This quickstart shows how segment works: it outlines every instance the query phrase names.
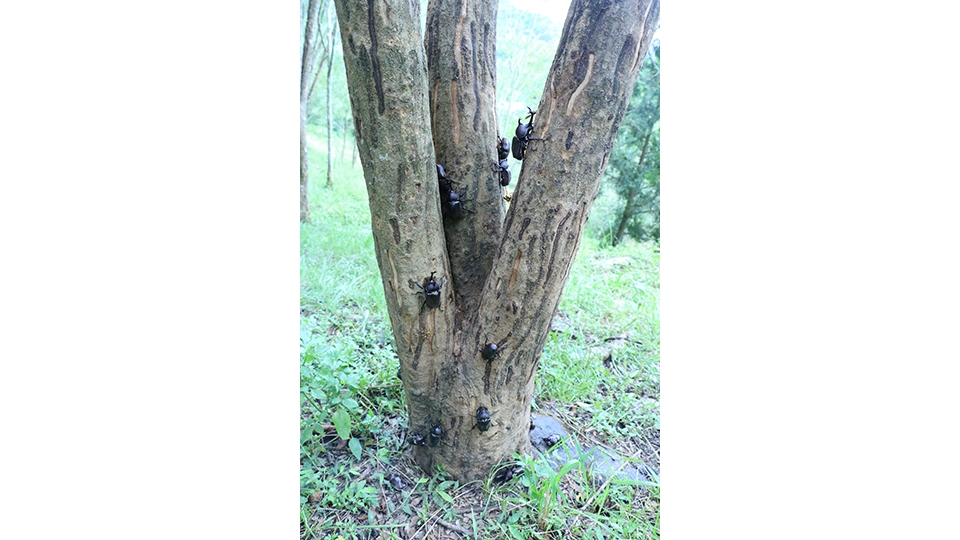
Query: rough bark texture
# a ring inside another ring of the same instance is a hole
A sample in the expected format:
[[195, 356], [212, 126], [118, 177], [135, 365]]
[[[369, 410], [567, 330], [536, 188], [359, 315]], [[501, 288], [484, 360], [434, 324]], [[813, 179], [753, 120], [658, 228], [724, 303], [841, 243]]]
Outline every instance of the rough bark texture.
[[[494, 66], [495, 8], [466, 0], [433, 0], [428, 8], [427, 51], [419, 38], [416, 0], [336, 0], [356, 135], [370, 202], [374, 240], [407, 397], [410, 435], [426, 436], [433, 425], [441, 425], [445, 435], [439, 447], [414, 446], [414, 456], [426, 472], [440, 464], [455, 477], [467, 481], [484, 478], [500, 459], [531, 451], [528, 430], [535, 371], [616, 134], [659, 17], [659, 0], [635, 0], [626, 2], [574, 0], [534, 123], [536, 140], [528, 149], [505, 222], [499, 184], [491, 165], [496, 164], [495, 71]], [[445, 239], [434, 163], [443, 163], [457, 190], [467, 187], [468, 213], [461, 223], [447, 223]], [[432, 272], [444, 280], [440, 309], [423, 308], [419, 287]], [[494, 413], [490, 430], [474, 430], [476, 409], [482, 405]], [[487, 343], [496, 343], [502, 353], [488, 362], [480, 354]], [[425, 55], [431, 58], [429, 79]]]
[[[430, 125], [425, 55], [414, 1], [336, 0], [354, 127], [370, 203], [374, 242], [406, 394], [410, 432], [426, 436], [432, 425], [444, 423], [443, 394], [437, 391], [443, 362], [453, 348], [454, 296], [442, 227], [438, 187]], [[434, 271], [438, 281], [443, 280], [440, 309], [428, 309], [420, 287]]]
[[602, 2], [575, 0], [571, 6], [534, 123], [535, 136], [546, 140], [531, 143], [525, 156], [492, 269], [486, 282], [471, 345], [478, 347], [490, 342], [500, 343], [501, 356], [488, 364], [476, 353], [472, 364], [485, 366], [479, 395], [490, 400], [492, 410], [516, 411], [508, 417], [501, 415], [502, 451], [529, 450], [527, 433], [535, 370], [583, 232], [583, 228], [599, 189], [599, 184], [642, 62], [659, 20], [659, 1]]
[[475, 312], [477, 298], [492, 264], [492, 254], [498, 244], [505, 213], [505, 205], [496, 167], [498, 160], [496, 145], [498, 141], [496, 110], [496, 51], [495, 46], [497, 2], [482, 2], [463, 0], [431, 0], [427, 7], [426, 44], [430, 90], [431, 123], [437, 160], [446, 170], [447, 178], [455, 182], [454, 189], [465, 192], [466, 218], [459, 220], [446, 219], [445, 230], [453, 282], [457, 285], [458, 304], [464, 311]]

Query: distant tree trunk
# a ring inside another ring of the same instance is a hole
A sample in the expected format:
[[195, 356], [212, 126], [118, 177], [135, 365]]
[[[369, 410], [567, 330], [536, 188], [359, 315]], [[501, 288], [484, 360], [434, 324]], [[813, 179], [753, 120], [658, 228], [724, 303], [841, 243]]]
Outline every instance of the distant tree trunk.
[[326, 75], [326, 97], [327, 119], [327, 174], [326, 187], [332, 187], [332, 162], [333, 158], [332, 153], [332, 102], [331, 98], [332, 86], [331, 75], [333, 62], [332, 62], [335, 31], [335, 25], [334, 21], [335, 13], [332, 3], [328, 9], [328, 24], [329, 30], [326, 49], [328, 56]]
[[[530, 142], [509, 210], [504, 215], [501, 190], [491, 166], [496, 163], [495, 68], [496, 3], [433, 0], [428, 4], [426, 52], [419, 33], [419, 1], [336, 0], [357, 143], [372, 214], [372, 232], [406, 396], [410, 434], [427, 438], [434, 425], [443, 428], [441, 444], [414, 446], [414, 458], [429, 473], [439, 464], [455, 478], [469, 481], [483, 478], [499, 460], [530, 451], [529, 424], [536, 368], [616, 134], [659, 19], [659, 0], [616, 2], [573, 1], [535, 119], [533, 136], [546, 140]], [[461, 220], [443, 219], [435, 163], [440, 155], [456, 190], [465, 192], [467, 215]], [[438, 309], [426, 307], [421, 288], [433, 274], [442, 284]], [[489, 431], [474, 430], [476, 410], [483, 405], [494, 415]], [[481, 351], [495, 342], [500, 354], [485, 360]]]
[[300, 106], [300, 222], [310, 222], [311, 218], [309, 206], [308, 191], [308, 155], [306, 139], [306, 102], [301, 101]]
[[[637, 212], [634, 203], [637, 193], [637, 188], [629, 188], [627, 198], [615, 235], [612, 242], [613, 246], [619, 245], [623, 240], [629, 221]], [[637, 165], [637, 170], [640, 170], [644, 161], [653, 130], [651, 127], [646, 133], [640, 156]]]
[[621, 218], [612, 241], [612, 245], [615, 246], [619, 245], [622, 241], [626, 231], [627, 225], [632, 217], [635, 215], [632, 210], [637, 192], [636, 188], [631, 187], [628, 191], [624, 208], [621, 214]]
[[322, 4], [322, 0], [309, 0], [307, 4], [307, 18], [301, 54], [300, 97], [300, 222], [309, 222], [311, 218], [310, 214], [308, 192], [308, 152], [306, 131], [307, 113], [307, 105], [310, 93], [316, 74], [315, 64], [317, 49], [317, 37], [319, 21], [319, 12]]
[[352, 138], [350, 134], [352, 133], [352, 127], [350, 127], [349, 119], [350, 119], [348, 112], [343, 119], [342, 124], [341, 122], [343, 137], [342, 135], [341, 146], [340, 159], [341, 161], [345, 160], [345, 152], [347, 145], [347, 141]]

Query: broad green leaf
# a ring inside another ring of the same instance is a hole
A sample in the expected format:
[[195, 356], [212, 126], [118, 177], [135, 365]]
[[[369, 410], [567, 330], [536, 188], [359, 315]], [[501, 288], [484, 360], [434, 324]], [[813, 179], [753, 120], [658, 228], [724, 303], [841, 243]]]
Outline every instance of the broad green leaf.
[[340, 438], [346, 440], [350, 438], [351, 426], [351, 422], [349, 414], [344, 409], [340, 408], [333, 414], [332, 421]]
[[345, 407], [350, 411], [356, 411], [359, 409], [359, 405], [357, 401], [351, 398], [345, 398], [342, 402]]
[[360, 459], [361, 455], [361, 444], [357, 438], [351, 438], [349, 442], [349, 446], [351, 451], [356, 459]]
[[442, 498], [449, 503], [453, 504], [455, 502], [454, 501], [453, 497], [444, 491], [438, 489], [437, 492], [441, 497]]

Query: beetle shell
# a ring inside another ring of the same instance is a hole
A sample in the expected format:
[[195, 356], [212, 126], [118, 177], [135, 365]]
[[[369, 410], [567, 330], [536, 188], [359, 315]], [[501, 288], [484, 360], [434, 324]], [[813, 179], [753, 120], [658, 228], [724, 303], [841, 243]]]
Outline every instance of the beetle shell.
[[438, 446], [441, 440], [443, 434], [441, 425], [437, 424], [432, 427], [428, 435], [429, 446], [434, 447]]
[[500, 160], [505, 160], [510, 153], [511, 144], [509, 140], [505, 137], [500, 139], [497, 150], [498, 150], [498, 155]]
[[463, 218], [463, 208], [462, 203], [460, 200], [462, 193], [458, 193], [454, 190], [450, 190], [447, 199], [446, 205], [448, 218], [449, 217], [454, 220], [458, 220]]
[[440, 306], [440, 293], [443, 283], [443, 279], [438, 283], [434, 278], [435, 272], [431, 272], [424, 285], [417, 284], [423, 291], [425, 295], [425, 305], [432, 310]]
[[506, 186], [510, 184], [511, 179], [511, 175], [509, 169], [509, 165], [507, 159], [501, 158], [498, 165], [499, 174], [499, 178], [501, 186]]
[[491, 360], [495, 358], [499, 353], [497, 345], [494, 343], [489, 343], [485, 345], [481, 352], [481, 356], [486, 360]]
[[518, 160], [522, 160], [524, 155], [524, 147], [521, 142], [521, 140], [516, 137], [513, 138], [512, 153], [513, 157]]
[[522, 123], [522, 119], [518, 119], [518, 125], [515, 131], [516, 137], [522, 140], [528, 136], [532, 130], [532, 122], [525, 124]]
[[524, 156], [527, 146], [530, 140], [539, 140], [531, 137], [534, 129], [533, 122], [535, 112], [528, 107], [529, 115], [528, 114], [529, 121], [525, 124], [522, 123], [522, 118], [518, 120], [518, 125], [515, 131], [516, 135], [513, 139], [512, 153], [515, 159], [522, 160]]
[[482, 406], [477, 409], [476, 414], [477, 428], [482, 432], [486, 432], [490, 428], [491, 420], [491, 416], [489, 410]]

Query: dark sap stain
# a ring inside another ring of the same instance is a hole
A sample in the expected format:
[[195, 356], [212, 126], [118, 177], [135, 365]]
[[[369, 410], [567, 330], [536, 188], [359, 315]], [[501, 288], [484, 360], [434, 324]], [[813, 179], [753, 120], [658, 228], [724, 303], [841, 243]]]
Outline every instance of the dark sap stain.
[[368, 0], [368, 26], [371, 39], [371, 46], [370, 55], [375, 86], [378, 99], [378, 111], [381, 116], [384, 114], [385, 108], [382, 77], [378, 55], [378, 42], [375, 25], [374, 16], [374, 8], [375, 0]]
[[389, 222], [391, 226], [393, 234], [394, 239], [396, 244], [400, 244], [400, 233], [397, 218], [390, 218]]
[[525, 230], [529, 225], [531, 221], [531, 218], [524, 218], [524, 219], [519, 232], [518, 237], [519, 241], [520, 239], [521, 241]]
[[621, 49], [614, 72], [613, 90], [612, 94], [615, 96], [620, 93], [623, 82], [623, 76], [628, 75], [622, 71], [624, 67], [628, 70], [632, 63], [634, 50], [636, 49], [636, 43], [632, 35], [628, 35]]

